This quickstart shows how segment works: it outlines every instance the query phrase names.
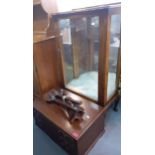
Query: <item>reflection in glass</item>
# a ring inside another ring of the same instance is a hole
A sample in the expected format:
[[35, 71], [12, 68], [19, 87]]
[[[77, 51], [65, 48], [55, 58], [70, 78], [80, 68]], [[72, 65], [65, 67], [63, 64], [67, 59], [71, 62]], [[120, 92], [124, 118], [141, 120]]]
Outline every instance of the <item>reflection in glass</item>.
[[71, 89], [86, 96], [95, 100], [98, 100], [98, 66], [99, 44], [99, 19], [96, 15], [96, 17], [85, 17], [73, 19], [69, 19], [61, 20], [59, 22], [63, 39], [63, 49], [64, 65], [65, 75], [66, 87]]
[[64, 51], [63, 56], [64, 58], [65, 72], [67, 76], [65, 78], [67, 79], [64, 79], [68, 82], [72, 80], [73, 78], [73, 66], [72, 51], [71, 33], [70, 20], [71, 19], [62, 19], [64, 20], [60, 20], [59, 23], [60, 28], [61, 32], [63, 45]]
[[120, 15], [113, 15], [111, 16], [111, 20], [110, 37], [110, 45], [109, 62], [109, 66], [108, 83], [108, 89], [107, 87], [108, 91], [107, 93], [108, 95], [108, 99], [115, 93], [116, 89], [116, 79], [117, 67], [118, 51], [120, 44], [120, 22], [121, 20]]

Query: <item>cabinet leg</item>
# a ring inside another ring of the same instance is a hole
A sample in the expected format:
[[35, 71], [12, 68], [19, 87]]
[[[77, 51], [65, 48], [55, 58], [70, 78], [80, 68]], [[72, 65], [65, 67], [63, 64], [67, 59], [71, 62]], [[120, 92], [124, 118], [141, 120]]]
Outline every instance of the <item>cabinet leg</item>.
[[115, 102], [113, 110], [116, 112], [118, 111], [118, 105], [120, 100], [120, 96], [116, 102]]

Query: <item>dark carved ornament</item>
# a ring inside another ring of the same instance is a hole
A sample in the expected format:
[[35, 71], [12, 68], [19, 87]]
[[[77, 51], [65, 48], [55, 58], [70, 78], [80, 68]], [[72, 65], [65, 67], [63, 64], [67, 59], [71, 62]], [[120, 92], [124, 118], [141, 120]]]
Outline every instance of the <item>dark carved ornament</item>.
[[51, 104], [54, 103], [61, 107], [62, 108], [68, 113], [69, 119], [72, 123], [73, 122], [76, 120], [81, 121], [83, 117], [84, 113], [84, 109], [81, 106], [82, 102], [80, 101], [75, 100], [72, 98], [68, 96], [67, 95], [63, 89], [59, 89], [57, 90], [52, 90], [47, 93], [44, 95], [44, 99], [46, 102]]

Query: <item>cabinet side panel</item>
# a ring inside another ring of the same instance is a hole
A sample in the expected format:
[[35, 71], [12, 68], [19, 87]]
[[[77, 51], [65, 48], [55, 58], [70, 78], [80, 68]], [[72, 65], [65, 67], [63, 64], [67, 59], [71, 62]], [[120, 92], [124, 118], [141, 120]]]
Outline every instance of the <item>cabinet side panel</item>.
[[34, 62], [33, 65], [33, 96], [36, 97], [41, 95], [41, 92], [39, 80], [37, 74], [36, 68]]
[[38, 78], [40, 84], [41, 92], [44, 93], [53, 88], [61, 87], [60, 86], [58, 78], [58, 69], [57, 69], [59, 65], [58, 60], [58, 55], [56, 51], [56, 45], [55, 38], [50, 38], [52, 39], [42, 41], [40, 42], [34, 43], [34, 62], [36, 67]]
[[78, 143], [78, 147], [79, 155], [82, 155], [86, 153], [87, 154], [96, 142], [100, 136], [104, 133], [104, 118], [105, 114], [103, 112], [93, 124], [81, 138]]

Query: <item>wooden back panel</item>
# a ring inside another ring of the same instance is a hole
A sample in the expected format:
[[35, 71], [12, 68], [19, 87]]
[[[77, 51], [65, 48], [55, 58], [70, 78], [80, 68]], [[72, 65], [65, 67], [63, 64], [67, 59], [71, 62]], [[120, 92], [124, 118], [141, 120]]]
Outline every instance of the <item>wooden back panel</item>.
[[[51, 38], [34, 43], [33, 50], [34, 68], [34, 92], [34, 96], [36, 92], [37, 95], [41, 95], [49, 90], [53, 88], [59, 88], [60, 86], [59, 74], [58, 71], [60, 70], [57, 68], [61, 66], [58, 63], [58, 54], [56, 50], [56, 39], [53, 37], [49, 37]], [[40, 90], [40, 91], [38, 90], [39, 88]], [[39, 94], [38, 93], [39, 91]]]

